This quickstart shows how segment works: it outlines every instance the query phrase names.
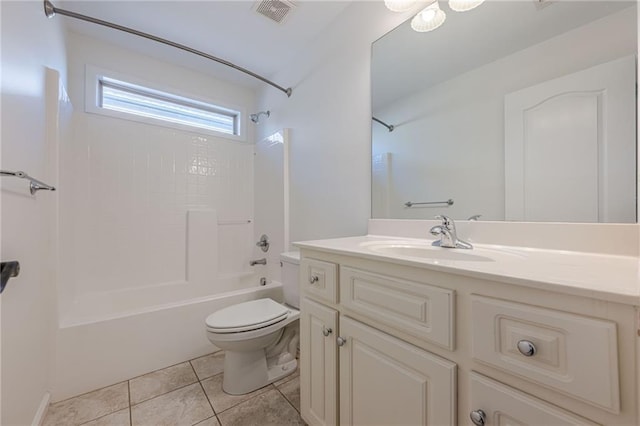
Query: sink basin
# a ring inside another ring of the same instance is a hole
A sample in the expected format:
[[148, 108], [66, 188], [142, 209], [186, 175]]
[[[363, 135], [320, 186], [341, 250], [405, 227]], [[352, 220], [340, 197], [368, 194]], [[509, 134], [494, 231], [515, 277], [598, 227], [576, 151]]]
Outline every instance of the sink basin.
[[423, 243], [414, 241], [374, 241], [372, 242], [361, 243], [361, 247], [376, 253], [392, 256], [408, 257], [435, 261], [433, 262], [444, 261], [485, 262], [494, 262], [500, 258], [507, 257], [523, 257], [520, 255], [501, 250], [481, 248], [475, 248], [471, 250], [461, 249], [453, 249], [436, 247], [427, 242]]

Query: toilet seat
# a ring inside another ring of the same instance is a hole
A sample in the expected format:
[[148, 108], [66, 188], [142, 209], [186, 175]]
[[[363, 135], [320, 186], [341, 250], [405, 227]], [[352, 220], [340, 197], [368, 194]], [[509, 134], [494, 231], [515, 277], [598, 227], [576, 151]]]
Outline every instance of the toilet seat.
[[206, 318], [206, 326], [208, 331], [221, 334], [230, 333], [246, 332], [266, 327], [284, 320], [291, 313], [288, 307], [267, 298], [240, 303], [223, 309], [213, 313]]

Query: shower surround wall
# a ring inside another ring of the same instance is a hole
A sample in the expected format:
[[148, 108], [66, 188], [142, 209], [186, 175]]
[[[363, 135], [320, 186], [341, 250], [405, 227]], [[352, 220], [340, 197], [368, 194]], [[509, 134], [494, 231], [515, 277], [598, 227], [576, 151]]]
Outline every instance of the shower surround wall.
[[[253, 127], [241, 123], [247, 142], [120, 119], [84, 112], [86, 64], [133, 78], [154, 88], [236, 107], [246, 115], [255, 109], [253, 91], [89, 37], [71, 33], [68, 37], [69, 94], [74, 105], [74, 135], [60, 150], [60, 195], [59, 328], [57, 336], [56, 376], [53, 398], [57, 400], [192, 357], [212, 349], [201, 327], [204, 317], [218, 306], [215, 295], [258, 286], [248, 262], [253, 252]], [[240, 299], [256, 297], [242, 294]]]
[[[144, 81], [152, 87], [238, 106], [245, 111], [250, 111], [254, 102], [252, 91], [215, 80], [210, 77], [87, 37], [72, 33], [68, 36], [70, 96], [75, 106], [74, 137], [61, 153], [61, 219], [60, 308], [62, 326], [76, 322], [75, 313], [84, 317], [83, 303], [90, 305], [125, 294], [135, 297], [142, 294], [151, 306], [163, 302], [153, 294], [172, 293], [169, 302], [233, 289], [219, 289], [212, 287], [215, 277], [250, 272], [248, 264], [252, 243], [253, 187], [253, 145], [225, 138], [98, 115], [84, 112], [85, 86], [85, 66], [90, 65]], [[118, 314], [119, 306], [114, 306], [104, 315]], [[242, 131], [253, 130], [245, 124]]]

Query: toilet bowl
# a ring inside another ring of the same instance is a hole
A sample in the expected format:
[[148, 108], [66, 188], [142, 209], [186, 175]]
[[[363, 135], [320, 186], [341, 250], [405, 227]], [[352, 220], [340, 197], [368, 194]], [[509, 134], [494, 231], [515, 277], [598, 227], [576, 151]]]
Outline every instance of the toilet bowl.
[[215, 312], [208, 316], [205, 321], [208, 339], [216, 346], [225, 350], [223, 388], [225, 392], [234, 395], [246, 394], [280, 379], [294, 372], [297, 367], [296, 355], [298, 343], [298, 321], [299, 316], [298, 275], [299, 253], [283, 253], [281, 257], [283, 268], [283, 288], [286, 303], [280, 303], [268, 298], [254, 300], [230, 306]]

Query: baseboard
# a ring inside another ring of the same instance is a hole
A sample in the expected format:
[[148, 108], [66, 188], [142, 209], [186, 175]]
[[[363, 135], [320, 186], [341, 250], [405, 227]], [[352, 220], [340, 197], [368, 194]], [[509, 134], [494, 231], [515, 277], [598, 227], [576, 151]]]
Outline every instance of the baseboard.
[[48, 391], [44, 395], [32, 422], [32, 426], [41, 426], [47, 413], [51, 397], [51, 395]]

